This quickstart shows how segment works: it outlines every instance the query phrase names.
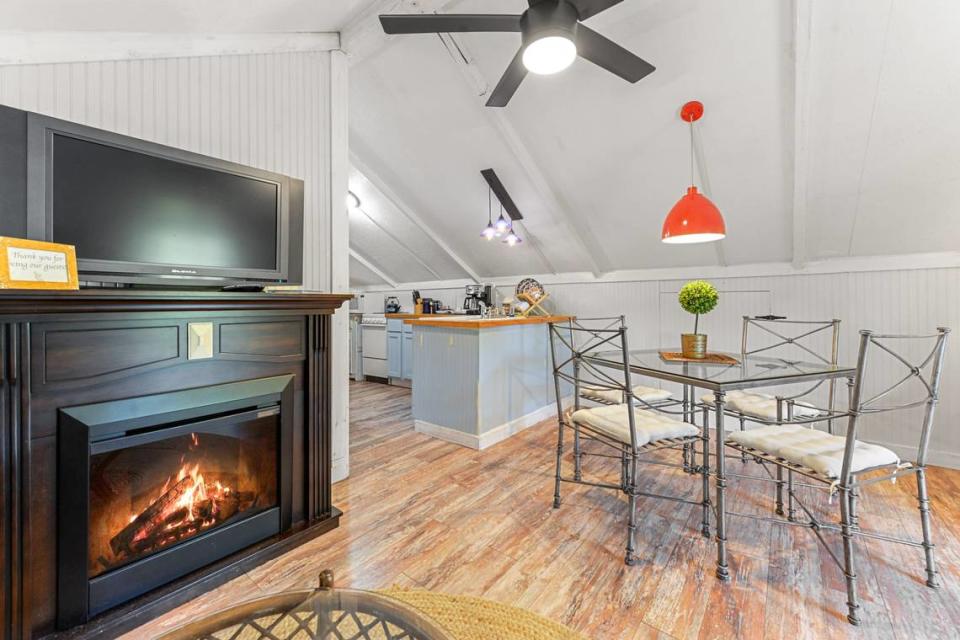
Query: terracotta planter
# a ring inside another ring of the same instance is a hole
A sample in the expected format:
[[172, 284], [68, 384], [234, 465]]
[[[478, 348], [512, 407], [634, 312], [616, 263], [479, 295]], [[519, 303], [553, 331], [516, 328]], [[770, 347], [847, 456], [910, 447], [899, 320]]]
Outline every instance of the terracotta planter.
[[707, 351], [707, 334], [681, 334], [681, 340], [682, 354], [684, 358], [698, 359], [702, 359], [706, 357]]

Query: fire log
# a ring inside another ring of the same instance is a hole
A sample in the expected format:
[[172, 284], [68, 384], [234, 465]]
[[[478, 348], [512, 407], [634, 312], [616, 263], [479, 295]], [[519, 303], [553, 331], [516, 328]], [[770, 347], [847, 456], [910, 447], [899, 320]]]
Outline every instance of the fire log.
[[202, 522], [198, 520], [194, 520], [174, 527], [159, 529], [151, 532], [145, 537], [133, 543], [131, 551], [135, 554], [141, 554], [148, 551], [161, 548], [167, 545], [175, 543], [190, 535], [192, 535], [202, 530]]
[[166, 517], [165, 511], [181, 497], [193, 485], [194, 479], [188, 476], [178, 482], [150, 505], [129, 524], [110, 540], [111, 550], [120, 557], [123, 553], [133, 551], [132, 544], [134, 540], [140, 534], [147, 530], [161, 525]]

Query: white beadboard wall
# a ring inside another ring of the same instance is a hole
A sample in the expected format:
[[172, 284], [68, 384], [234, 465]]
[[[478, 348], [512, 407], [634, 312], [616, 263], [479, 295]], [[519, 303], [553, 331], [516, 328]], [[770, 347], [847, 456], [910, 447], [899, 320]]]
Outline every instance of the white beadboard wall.
[[[773, 313], [798, 320], [841, 319], [840, 363], [855, 364], [859, 338], [858, 330], [863, 328], [885, 333], [929, 333], [941, 325], [960, 332], [960, 268], [870, 271], [808, 275], [788, 275], [710, 279], [722, 291], [718, 309], [700, 320], [702, 331], [708, 334], [711, 348], [732, 351], [740, 350], [742, 316]], [[654, 280], [630, 282], [556, 284], [548, 285], [553, 310], [585, 317], [626, 315], [631, 348], [651, 348], [679, 343], [678, 333], [692, 330], [692, 318], [677, 308], [676, 293], [685, 280]], [[948, 341], [941, 394], [930, 451], [930, 463], [960, 468], [960, 393], [960, 335], [954, 333]], [[914, 458], [920, 417], [914, 413], [879, 415], [864, 423], [860, 438], [892, 446], [904, 457]], [[410, 291], [364, 291], [363, 308], [365, 312], [382, 312], [383, 295], [397, 295], [405, 306], [410, 305]], [[873, 388], [901, 372], [890, 358], [876, 357], [871, 371], [879, 377], [870, 381]], [[421, 296], [440, 299], [452, 307], [462, 303], [463, 288], [429, 290], [421, 287]], [[501, 298], [513, 294], [508, 288], [499, 288]], [[838, 397], [845, 398], [845, 383]], [[916, 356], [919, 346], [909, 352]]]
[[[0, 103], [300, 178], [305, 181], [304, 277], [307, 288], [328, 291], [335, 287], [347, 287], [337, 265], [346, 261], [347, 238], [333, 239], [340, 221], [331, 218], [331, 181], [338, 180], [331, 159], [337, 152], [346, 158], [345, 120], [338, 124], [331, 92], [332, 69], [345, 74], [332, 60], [340, 52], [303, 52], [8, 66], [0, 66]], [[348, 445], [346, 400], [335, 401], [333, 450], [335, 479], [347, 475]], [[346, 323], [337, 318], [334, 351], [345, 354], [333, 364], [346, 381]], [[346, 396], [345, 384], [335, 386], [335, 395]], [[338, 138], [337, 126], [343, 126], [342, 142]], [[333, 75], [338, 87], [347, 83]], [[332, 149], [332, 144], [343, 144], [344, 150]]]

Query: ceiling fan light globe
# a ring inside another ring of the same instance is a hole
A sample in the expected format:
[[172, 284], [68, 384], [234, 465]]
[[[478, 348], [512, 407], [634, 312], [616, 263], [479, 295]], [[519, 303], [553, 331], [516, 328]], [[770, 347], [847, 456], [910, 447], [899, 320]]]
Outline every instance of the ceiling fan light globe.
[[577, 56], [577, 49], [573, 40], [568, 37], [560, 35], [549, 35], [537, 39], [531, 42], [525, 47], [522, 59], [524, 65], [528, 71], [541, 75], [551, 75], [567, 69], [575, 60]]

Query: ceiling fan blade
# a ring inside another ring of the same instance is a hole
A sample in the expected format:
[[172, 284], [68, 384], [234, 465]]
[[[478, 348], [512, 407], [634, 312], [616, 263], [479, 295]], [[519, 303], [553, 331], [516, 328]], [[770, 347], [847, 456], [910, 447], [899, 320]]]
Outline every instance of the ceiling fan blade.
[[624, 0], [570, 0], [578, 12], [580, 20], [585, 20], [601, 12], [606, 10]]
[[655, 67], [641, 58], [607, 38], [579, 23], [576, 33], [576, 43], [578, 55], [632, 83], [636, 82], [655, 71]]
[[527, 70], [522, 61], [522, 48], [517, 53], [506, 70], [486, 103], [486, 107], [505, 107], [517, 90], [527, 74]]
[[385, 33], [390, 34], [449, 33], [468, 32], [520, 32], [520, 15], [486, 14], [410, 14], [408, 15], [379, 15], [380, 20]]

